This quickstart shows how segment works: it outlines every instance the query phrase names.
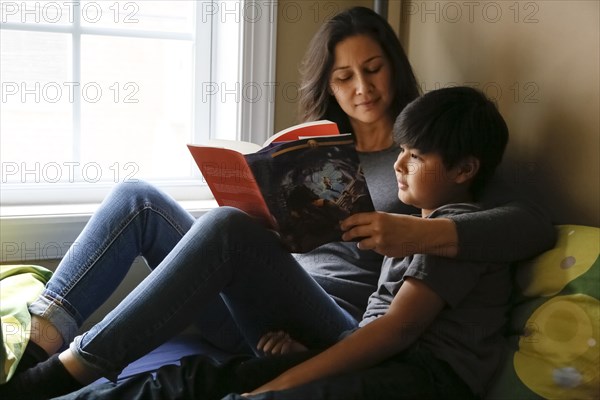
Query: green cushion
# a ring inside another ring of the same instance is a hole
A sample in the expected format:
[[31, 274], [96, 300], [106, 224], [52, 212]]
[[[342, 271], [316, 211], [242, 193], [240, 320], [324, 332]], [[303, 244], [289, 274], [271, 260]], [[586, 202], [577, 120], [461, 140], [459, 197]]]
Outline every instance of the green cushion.
[[0, 372], [0, 384], [5, 383], [13, 375], [18, 363], [29, 340], [31, 328], [31, 318], [27, 308], [29, 303], [35, 300], [42, 291], [52, 272], [42, 267], [30, 265], [0, 265], [0, 330], [3, 344], [0, 348], [0, 364], [2, 368]]
[[557, 227], [558, 239], [555, 247], [523, 265], [518, 266], [515, 273], [515, 296], [509, 324], [509, 347], [508, 356], [488, 394], [487, 399], [600, 399], [600, 369], [599, 365], [600, 351], [600, 228], [572, 225], [561, 225]]

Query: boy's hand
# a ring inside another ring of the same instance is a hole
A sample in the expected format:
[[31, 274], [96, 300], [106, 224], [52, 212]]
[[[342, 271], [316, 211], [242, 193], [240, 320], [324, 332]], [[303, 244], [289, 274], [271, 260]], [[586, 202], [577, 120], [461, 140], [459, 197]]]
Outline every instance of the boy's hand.
[[265, 354], [270, 355], [285, 354], [297, 352], [306, 351], [307, 349], [304, 345], [292, 339], [288, 333], [281, 331], [277, 331], [275, 332], [268, 332], [261, 337], [257, 345], [257, 349]]
[[383, 255], [400, 258], [419, 253], [439, 255], [451, 257], [455, 256], [457, 251], [456, 243], [457, 239], [456, 228], [451, 220], [442, 218], [428, 219], [405, 215], [380, 212], [356, 213], [339, 223], [343, 233], [342, 239], [347, 241], [356, 240], [359, 248], [363, 250], [373, 250]]

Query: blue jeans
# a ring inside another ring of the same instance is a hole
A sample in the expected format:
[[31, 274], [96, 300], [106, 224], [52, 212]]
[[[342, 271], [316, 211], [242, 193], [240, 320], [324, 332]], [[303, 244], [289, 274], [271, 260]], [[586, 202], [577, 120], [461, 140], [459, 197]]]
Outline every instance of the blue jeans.
[[82, 361], [112, 380], [128, 364], [164, 342], [193, 322], [198, 322], [201, 330], [210, 341], [225, 342], [222, 346], [229, 350], [242, 339], [253, 348], [262, 334], [272, 330], [284, 330], [309, 347], [319, 347], [331, 345], [343, 331], [354, 328], [358, 322], [331, 298], [279, 243], [277, 236], [240, 211], [232, 208], [219, 208], [205, 214], [196, 221], [174, 201], [151, 186], [143, 183], [126, 183], [118, 186], [108, 197], [64, 258], [40, 299], [30, 306], [31, 313], [48, 318], [60, 331], [66, 341], [70, 341], [78, 327], [112, 292], [122, 280], [136, 256], [142, 255], [153, 269], [149, 276], [97, 325], [73, 342], [71, 348]]

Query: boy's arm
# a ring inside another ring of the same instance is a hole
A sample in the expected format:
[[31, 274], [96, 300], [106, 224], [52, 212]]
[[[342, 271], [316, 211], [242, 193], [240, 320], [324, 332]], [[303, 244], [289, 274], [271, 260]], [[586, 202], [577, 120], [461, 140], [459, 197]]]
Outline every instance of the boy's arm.
[[387, 313], [347, 337], [318, 355], [292, 368], [273, 380], [258, 388], [249, 394], [255, 394], [267, 391], [281, 390], [290, 388], [322, 378], [368, 367], [378, 363], [405, 349], [416, 340], [435, 318], [445, 305], [444, 301], [432, 290], [419, 280], [412, 278], [407, 278], [394, 298]]

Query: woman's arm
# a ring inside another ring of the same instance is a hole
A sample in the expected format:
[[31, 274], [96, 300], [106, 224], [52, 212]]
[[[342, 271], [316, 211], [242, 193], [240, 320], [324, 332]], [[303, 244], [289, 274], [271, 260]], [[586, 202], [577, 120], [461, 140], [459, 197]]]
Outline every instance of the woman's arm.
[[436, 218], [423, 218], [378, 212], [355, 214], [342, 221], [341, 228], [344, 232], [343, 240], [358, 240], [358, 246], [362, 249], [369, 249], [391, 257], [403, 257], [415, 254], [426, 254], [457, 258], [472, 261], [495, 262], [505, 262], [509, 263], [529, 258], [552, 247], [555, 241], [555, 230], [549, 219], [533, 205], [525, 202], [515, 201], [502, 206], [480, 211]]
[[451, 217], [455, 224], [459, 244], [457, 258], [465, 260], [487, 262], [492, 261], [509, 263], [530, 258], [552, 247], [556, 239], [556, 231], [549, 218], [537, 207], [530, 203], [522, 201], [515, 201], [501, 206], [474, 213], [457, 215]]
[[457, 246], [458, 236], [455, 224], [452, 220], [445, 218], [436, 218], [428, 219], [400, 214], [394, 214], [382, 212], [371, 212], [354, 214], [341, 222], [340, 226], [343, 232], [343, 240], [357, 240], [358, 247], [363, 250], [373, 250], [386, 256], [400, 258], [415, 254], [428, 254], [449, 257], [454, 257], [458, 254]]
[[262, 392], [287, 389], [322, 378], [368, 367], [378, 363], [405, 349], [416, 340], [435, 318], [445, 305], [444, 301], [426, 285], [417, 279], [407, 278], [392, 302], [387, 313], [383, 316], [363, 327], [318, 355], [292, 368], [273, 380], [258, 388], [249, 394], [257, 394]]
[[487, 185], [479, 201], [484, 210], [479, 212], [458, 215], [449, 217], [455, 222], [459, 244], [457, 258], [472, 261], [497, 262], [506, 262], [510, 263], [530, 258], [552, 247], [556, 239], [556, 231], [546, 210], [541, 205], [536, 204], [521, 191], [517, 190], [507, 181], [497, 174]]

